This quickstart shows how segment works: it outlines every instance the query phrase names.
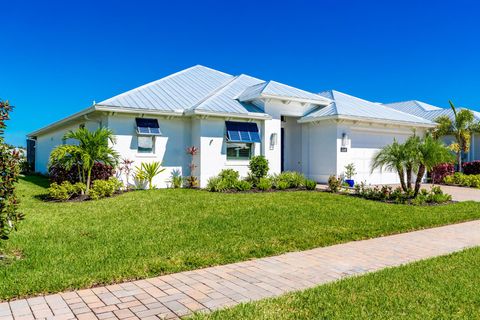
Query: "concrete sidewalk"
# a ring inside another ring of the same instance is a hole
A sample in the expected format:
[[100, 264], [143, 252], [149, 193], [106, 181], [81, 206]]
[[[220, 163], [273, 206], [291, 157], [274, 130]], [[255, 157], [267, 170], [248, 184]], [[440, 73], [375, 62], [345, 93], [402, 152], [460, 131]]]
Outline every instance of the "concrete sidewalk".
[[308, 288], [340, 279], [347, 276], [357, 275], [419, 260], [447, 254], [467, 248], [480, 245], [480, 220], [469, 222], [390, 236], [342, 244], [226, 265], [185, 272], [143, 280], [95, 288], [0, 303], [0, 320], [63, 319], [174, 319], [199, 311], [209, 311], [241, 303], [280, 295], [289, 292]]

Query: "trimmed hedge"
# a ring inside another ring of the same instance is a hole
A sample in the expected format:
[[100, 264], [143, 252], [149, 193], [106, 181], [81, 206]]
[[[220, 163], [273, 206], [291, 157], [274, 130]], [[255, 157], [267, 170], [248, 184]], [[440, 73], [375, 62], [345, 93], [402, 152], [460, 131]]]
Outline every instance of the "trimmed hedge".
[[[67, 181], [74, 184], [80, 181], [79, 177], [78, 168], [75, 164], [70, 170], [67, 170], [59, 164], [54, 164], [49, 167], [49, 177], [51, 181], [60, 184], [65, 181]], [[108, 180], [109, 178], [114, 176], [115, 172], [114, 167], [110, 166], [98, 162], [93, 165], [91, 181], [98, 180]]]
[[478, 161], [467, 162], [463, 163], [462, 167], [463, 169], [463, 173], [469, 175], [476, 175], [480, 174], [480, 161], [476, 160]]

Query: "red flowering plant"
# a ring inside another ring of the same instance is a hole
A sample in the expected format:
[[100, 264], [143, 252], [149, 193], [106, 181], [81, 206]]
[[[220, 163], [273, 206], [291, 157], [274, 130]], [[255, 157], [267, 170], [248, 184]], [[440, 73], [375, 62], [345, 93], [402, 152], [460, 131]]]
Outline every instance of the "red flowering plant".
[[198, 148], [194, 146], [189, 146], [191, 147], [187, 147], [186, 152], [192, 157], [191, 162], [189, 165], [190, 172], [190, 176], [186, 177], [185, 182], [186, 180], [186, 186], [190, 188], [197, 188], [199, 185], [198, 179], [194, 174], [195, 170], [197, 167], [194, 162], [194, 156], [198, 154], [199, 150]]
[[20, 172], [20, 168], [19, 164], [20, 156], [19, 152], [8, 146], [4, 141], [3, 135], [6, 127], [6, 120], [9, 120], [9, 114], [12, 109], [7, 100], [6, 102], [0, 101], [0, 240], [7, 240], [11, 232], [17, 229], [17, 224], [24, 218], [23, 214], [18, 212], [18, 200], [15, 194], [15, 184], [17, 183]]
[[450, 163], [444, 163], [434, 167], [430, 173], [431, 175], [432, 182], [435, 184], [443, 183], [444, 178], [447, 176], [453, 175], [455, 172], [455, 168], [454, 164]]

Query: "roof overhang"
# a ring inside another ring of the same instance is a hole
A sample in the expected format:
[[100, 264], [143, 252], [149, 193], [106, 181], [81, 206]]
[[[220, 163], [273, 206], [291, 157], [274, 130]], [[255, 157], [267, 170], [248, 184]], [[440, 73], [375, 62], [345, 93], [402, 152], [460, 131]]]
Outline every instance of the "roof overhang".
[[296, 102], [304, 104], [312, 104], [322, 106], [326, 106], [330, 104], [331, 102], [332, 101], [326, 98], [314, 99], [310, 99], [288, 96], [277, 95], [267, 94], [263, 94], [262, 92], [262, 94], [252, 97], [248, 99], [239, 99], [239, 101], [244, 102], [250, 102], [256, 100], [264, 100], [262, 101], [273, 99], [275, 100], [286, 101]]
[[365, 122], [369, 123], [397, 125], [401, 126], [412, 127], [432, 128], [436, 127], [436, 123], [423, 123], [417, 122], [403, 121], [383, 119], [364, 117], [347, 116], [337, 115], [321, 117], [316, 118], [312, 117], [313, 118], [302, 118], [298, 120], [298, 123], [306, 123], [323, 121], [330, 120], [345, 120], [361, 122], [365, 123]]

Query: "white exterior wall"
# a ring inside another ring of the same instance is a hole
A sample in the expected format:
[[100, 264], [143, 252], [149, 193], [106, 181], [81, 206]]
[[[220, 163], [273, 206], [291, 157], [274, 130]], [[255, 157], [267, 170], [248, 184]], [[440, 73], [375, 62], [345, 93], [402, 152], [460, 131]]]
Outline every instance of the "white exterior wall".
[[284, 131], [284, 142], [283, 144], [285, 149], [284, 152], [284, 171], [292, 171], [303, 172], [302, 165], [302, 125], [298, 123], [298, 117], [286, 117], [284, 122], [280, 123]]
[[337, 133], [336, 123], [329, 121], [324, 121], [317, 123], [306, 123], [302, 124], [302, 163], [303, 173], [309, 178], [322, 183], [326, 183], [330, 175], [336, 174], [337, 166], [337, 151], [336, 149], [337, 143], [336, 139]]
[[[44, 174], [48, 173], [48, 164], [51, 151], [57, 146], [63, 144], [63, 136], [70, 130], [74, 131], [78, 129], [81, 124], [84, 124], [87, 129], [92, 130], [96, 130], [100, 125], [99, 121], [103, 121], [102, 126], [107, 120], [98, 117], [98, 120], [80, 121], [77, 122], [46, 133], [38, 136], [36, 140], [35, 149], [35, 166], [34, 171]], [[66, 140], [65, 143], [69, 144], [73, 143], [72, 141]]]
[[[225, 139], [226, 133], [225, 118], [213, 118], [196, 119], [192, 136], [192, 141], [200, 141], [196, 146], [200, 148], [199, 155], [196, 156], [199, 158], [197, 173], [200, 179], [200, 187], [206, 187], [209, 178], [217, 175], [222, 169], [233, 169], [239, 172], [241, 177], [245, 177], [248, 172], [249, 160], [227, 160], [226, 151], [227, 144]], [[254, 155], [261, 155], [261, 145], [255, 142], [253, 150]], [[263, 126], [261, 121], [256, 121], [259, 130], [262, 131]], [[231, 120], [240, 122], [243, 120], [235, 119]]]
[[[171, 117], [173, 118], [149, 116], [147, 117], [157, 119], [159, 124], [162, 135], [154, 137], [154, 146], [152, 154], [138, 153], [138, 137], [136, 131], [135, 115], [119, 114], [108, 117], [108, 127], [115, 133], [116, 143], [112, 146], [119, 153], [121, 158], [125, 158], [134, 161], [132, 168], [139, 167], [141, 163], [160, 162], [165, 170], [155, 178], [153, 182], [156, 187], [164, 188], [169, 186], [169, 181], [173, 171], [175, 170], [184, 175], [189, 173], [188, 166], [190, 159], [186, 152], [187, 146], [191, 145], [191, 122], [190, 118]], [[125, 183], [127, 178], [124, 176], [119, 176]], [[129, 177], [129, 183], [133, 184], [133, 177]]]

